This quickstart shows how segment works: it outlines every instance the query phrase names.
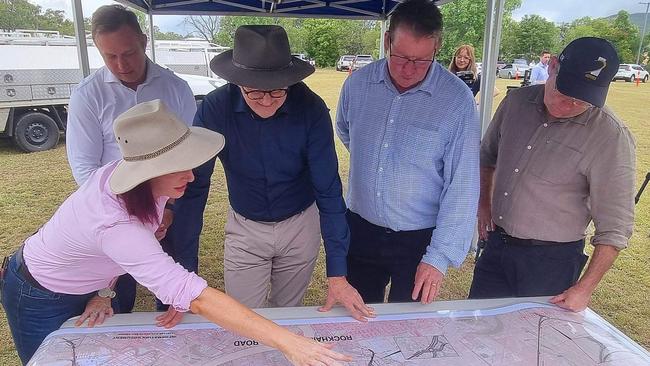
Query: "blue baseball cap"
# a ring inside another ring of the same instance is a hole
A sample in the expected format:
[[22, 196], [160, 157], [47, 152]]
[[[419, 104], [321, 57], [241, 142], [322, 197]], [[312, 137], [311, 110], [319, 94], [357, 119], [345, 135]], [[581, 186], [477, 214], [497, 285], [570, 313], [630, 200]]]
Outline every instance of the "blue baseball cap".
[[619, 67], [619, 58], [613, 45], [605, 39], [593, 37], [583, 37], [575, 40], [567, 45], [558, 58], [560, 67], [556, 79], [556, 89], [563, 94], [589, 103], [598, 107], [603, 107], [607, 96], [609, 86]]

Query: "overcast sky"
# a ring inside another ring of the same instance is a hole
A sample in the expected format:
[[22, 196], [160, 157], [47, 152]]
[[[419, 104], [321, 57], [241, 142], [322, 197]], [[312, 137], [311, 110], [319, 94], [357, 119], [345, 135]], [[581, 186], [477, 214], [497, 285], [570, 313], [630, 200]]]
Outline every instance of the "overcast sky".
[[[615, 14], [620, 10], [625, 10], [631, 13], [638, 13], [645, 12], [645, 5], [639, 4], [640, 0], [522, 0], [522, 6], [513, 13], [515, 19], [519, 20], [526, 14], [537, 14], [553, 22], [569, 22], [574, 19], [589, 16], [593, 18], [603, 17]], [[183, 34], [188, 33], [183, 24], [183, 16], [154, 16], [154, 22], [163, 32], [173, 31]], [[65, 10], [68, 16], [72, 18], [72, 0], [28, 0], [45, 8]], [[83, 0], [84, 17], [89, 17], [99, 6], [113, 3], [113, 1], [105, 0]]]

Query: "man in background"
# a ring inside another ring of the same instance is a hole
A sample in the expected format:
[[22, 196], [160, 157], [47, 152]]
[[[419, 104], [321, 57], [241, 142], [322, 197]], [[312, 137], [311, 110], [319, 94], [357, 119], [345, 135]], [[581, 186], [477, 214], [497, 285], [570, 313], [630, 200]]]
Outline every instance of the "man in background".
[[540, 61], [533, 67], [531, 71], [530, 82], [531, 85], [541, 84], [545, 83], [549, 76], [548, 69], [548, 64], [551, 57], [550, 52], [545, 50], [540, 55]]

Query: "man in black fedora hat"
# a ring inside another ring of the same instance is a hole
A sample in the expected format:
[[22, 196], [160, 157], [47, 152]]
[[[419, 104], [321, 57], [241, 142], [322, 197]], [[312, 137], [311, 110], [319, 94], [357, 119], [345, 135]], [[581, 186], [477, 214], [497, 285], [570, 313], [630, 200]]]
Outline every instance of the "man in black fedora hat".
[[[546, 84], [512, 90], [501, 103], [481, 143], [481, 189], [478, 217], [479, 236], [488, 242], [475, 267], [470, 298], [556, 295], [550, 301], [564, 308], [576, 311], [585, 309], [597, 285], [616, 259], [619, 251], [627, 247], [634, 225], [635, 143], [630, 131], [605, 104], [610, 82], [618, 70], [619, 58], [612, 44], [602, 38], [584, 37], [572, 41], [557, 58], [552, 58], [548, 66], [549, 76]], [[590, 240], [595, 249], [585, 272], [580, 276], [588, 258], [584, 253], [586, 230], [592, 220], [595, 231]]]
[[[346, 207], [343, 199], [329, 111], [324, 102], [301, 81], [315, 71], [309, 63], [291, 56], [287, 34], [280, 26], [250, 25], [236, 29], [233, 49], [216, 56], [210, 63], [211, 69], [230, 83], [206, 95], [196, 115], [194, 125], [220, 132], [226, 137], [226, 146], [218, 156], [223, 165], [228, 186], [230, 209], [225, 227], [224, 272], [226, 292], [250, 307], [301, 305], [318, 256], [322, 234], [325, 246], [328, 283], [328, 296], [325, 311], [338, 301], [344, 305], [356, 319], [363, 320], [373, 315], [373, 310], [365, 305], [359, 294], [346, 280], [346, 259], [349, 242], [349, 232], [345, 217]], [[196, 253], [204, 209], [215, 163], [214, 159], [195, 170], [196, 180], [188, 186], [185, 196], [175, 204], [176, 219], [171, 234], [177, 247], [184, 247]]]

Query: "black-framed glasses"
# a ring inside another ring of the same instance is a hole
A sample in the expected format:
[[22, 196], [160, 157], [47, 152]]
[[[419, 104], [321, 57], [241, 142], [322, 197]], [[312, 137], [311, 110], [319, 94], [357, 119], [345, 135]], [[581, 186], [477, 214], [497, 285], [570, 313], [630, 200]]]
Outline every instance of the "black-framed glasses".
[[276, 99], [286, 97], [288, 90], [287, 88], [280, 88], [282, 89], [265, 90], [261, 90], [257, 89], [249, 90], [243, 89], [244, 94], [251, 100], [259, 100], [263, 99], [266, 94], [267, 94], [272, 98]]
[[391, 46], [389, 42], [389, 49], [390, 57], [393, 63], [397, 66], [403, 67], [407, 65], [408, 63], [412, 63], [415, 68], [426, 68], [430, 66], [434, 60], [433, 59], [414, 59], [403, 56], [397, 55], [392, 54]]

